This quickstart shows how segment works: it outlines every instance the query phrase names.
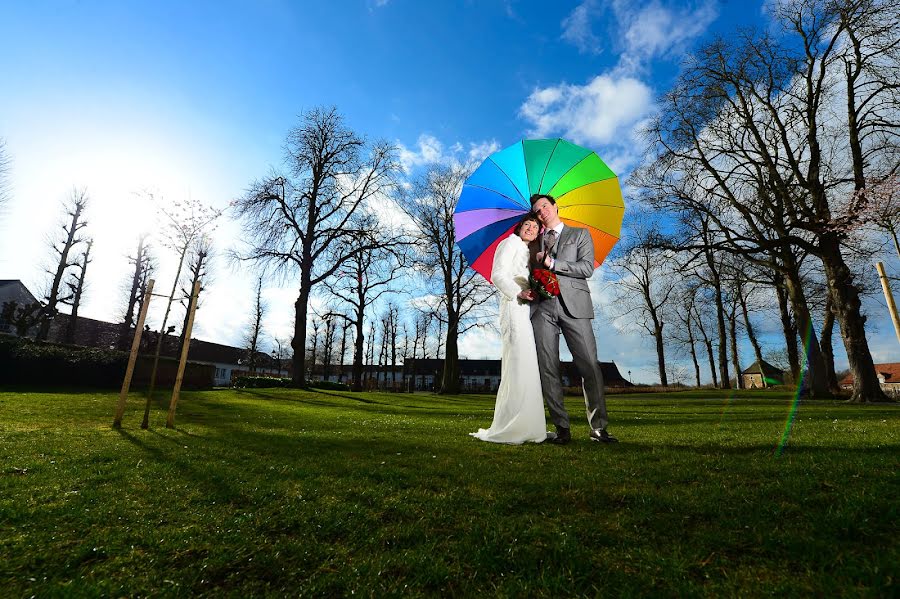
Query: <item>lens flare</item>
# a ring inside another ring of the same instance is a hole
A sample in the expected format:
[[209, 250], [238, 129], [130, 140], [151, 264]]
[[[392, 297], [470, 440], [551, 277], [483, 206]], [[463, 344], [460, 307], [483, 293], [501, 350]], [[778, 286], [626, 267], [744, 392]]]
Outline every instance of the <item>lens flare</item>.
[[800, 400], [804, 384], [808, 375], [808, 360], [812, 337], [813, 332], [811, 319], [808, 319], [803, 341], [804, 352], [801, 355], [800, 374], [795, 394], [791, 402], [790, 406], [781, 437], [774, 451], [776, 457], [781, 457], [789, 439], [793, 424], [799, 408]]

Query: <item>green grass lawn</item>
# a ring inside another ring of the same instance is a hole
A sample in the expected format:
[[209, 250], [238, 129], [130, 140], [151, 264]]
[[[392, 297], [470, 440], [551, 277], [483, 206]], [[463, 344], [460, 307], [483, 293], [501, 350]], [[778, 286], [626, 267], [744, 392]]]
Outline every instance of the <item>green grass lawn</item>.
[[712, 391], [651, 396], [615, 396], [609, 400], [610, 429], [622, 442], [609, 447], [588, 441], [582, 406], [572, 400], [573, 443], [563, 447], [548, 445], [504, 446], [475, 441], [466, 434], [490, 423], [494, 398], [482, 396], [447, 397], [280, 390], [185, 392], [180, 403], [176, 431], [164, 428], [166, 398], [160, 395], [147, 432], [139, 429], [143, 400], [132, 394], [121, 432], [111, 429], [116, 393], [0, 392], [0, 596], [269, 595], [415, 595], [760, 596], [896, 596], [900, 566], [900, 476], [900, 409], [895, 406], [859, 406], [823, 401], [802, 403], [783, 455], [775, 453], [791, 404], [788, 394], [740, 392], [731, 397]]

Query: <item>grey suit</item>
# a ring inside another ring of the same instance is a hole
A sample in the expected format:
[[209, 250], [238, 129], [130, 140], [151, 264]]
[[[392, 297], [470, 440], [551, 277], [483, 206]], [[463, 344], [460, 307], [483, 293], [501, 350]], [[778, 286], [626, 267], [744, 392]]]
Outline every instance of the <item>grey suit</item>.
[[560, 282], [560, 295], [556, 298], [536, 301], [532, 304], [531, 317], [537, 349], [543, 397], [553, 422], [557, 427], [570, 428], [569, 417], [563, 404], [563, 392], [560, 372], [559, 335], [563, 334], [583, 383], [587, 419], [592, 429], [606, 429], [608, 424], [603, 379], [597, 358], [596, 344], [591, 322], [594, 316], [592, 299], [586, 279], [592, 275], [594, 268], [594, 248], [589, 232], [585, 229], [565, 225], [551, 254], [555, 260], [554, 270]]

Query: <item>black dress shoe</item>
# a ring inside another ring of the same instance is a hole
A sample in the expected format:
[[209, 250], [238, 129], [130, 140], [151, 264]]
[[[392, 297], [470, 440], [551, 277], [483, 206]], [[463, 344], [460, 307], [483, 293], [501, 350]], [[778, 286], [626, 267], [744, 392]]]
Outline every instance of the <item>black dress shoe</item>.
[[597, 430], [592, 430], [590, 434], [590, 440], [593, 441], [605, 443], [617, 443], [618, 439], [608, 434], [606, 430], [599, 429]]
[[568, 444], [571, 440], [571, 433], [569, 428], [565, 428], [557, 426], [556, 429], [556, 437], [549, 439], [549, 442], [555, 444], [559, 445], [563, 445]]

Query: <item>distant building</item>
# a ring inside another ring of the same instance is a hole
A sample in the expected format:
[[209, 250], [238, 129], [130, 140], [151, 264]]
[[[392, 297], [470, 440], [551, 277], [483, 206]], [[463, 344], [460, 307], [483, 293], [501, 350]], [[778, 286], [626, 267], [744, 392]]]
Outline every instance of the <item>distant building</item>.
[[[217, 386], [229, 386], [237, 376], [250, 375], [249, 357], [246, 349], [191, 338], [189, 361], [214, 366], [215, 370], [213, 383]], [[123, 325], [84, 317], [78, 316], [74, 345], [107, 349], [118, 348]], [[279, 358], [257, 351], [254, 375], [266, 376], [289, 377], [291, 372], [291, 360]], [[6, 302], [15, 301], [21, 306], [37, 301], [20, 280], [0, 280], [0, 310]], [[66, 329], [72, 315], [60, 312], [52, 319], [47, 341], [64, 344]], [[160, 355], [175, 358], [180, 358], [179, 336], [165, 335]], [[158, 333], [152, 331], [144, 333], [141, 343], [140, 354], [153, 354]], [[15, 334], [15, 328], [8, 323], [0, 322], [0, 333]], [[134, 333], [132, 327], [126, 336], [129, 350]], [[33, 337], [38, 327], [34, 327], [25, 335]]]
[[[17, 307], [24, 307], [39, 302], [20, 280], [0, 280], [0, 311], [9, 302], [14, 302]], [[0, 333], [15, 334], [16, 332], [14, 324], [10, 322], [0, 322]]]
[[[459, 359], [461, 389], [465, 392], [494, 393], [498, 390], [500, 382], [501, 360], [477, 360]], [[434, 391], [443, 373], [443, 359], [409, 359], [403, 368], [403, 379], [408, 389]], [[623, 378], [614, 362], [599, 362], [606, 387], [632, 387], [632, 383]], [[561, 371], [564, 387], [577, 387], [581, 385], [581, 381], [573, 362], [562, 362]]]
[[[896, 363], [889, 363], [875, 364], [874, 366], [880, 385], [885, 392], [894, 395], [900, 395], [900, 362]], [[854, 381], [854, 376], [849, 374], [839, 382], [839, 386], [844, 389], [852, 388]]]
[[784, 380], [784, 371], [764, 361], [756, 361], [741, 373], [742, 379], [742, 388], [746, 389], [761, 388], [766, 388], [775, 385], [782, 385]]

